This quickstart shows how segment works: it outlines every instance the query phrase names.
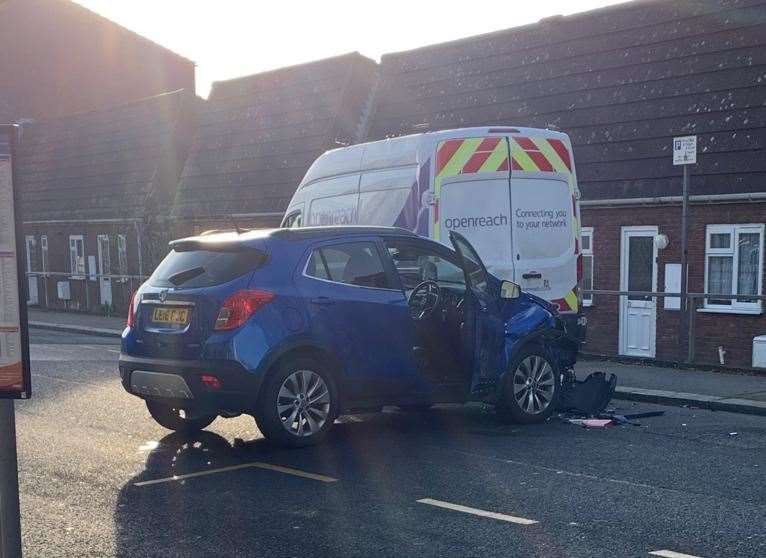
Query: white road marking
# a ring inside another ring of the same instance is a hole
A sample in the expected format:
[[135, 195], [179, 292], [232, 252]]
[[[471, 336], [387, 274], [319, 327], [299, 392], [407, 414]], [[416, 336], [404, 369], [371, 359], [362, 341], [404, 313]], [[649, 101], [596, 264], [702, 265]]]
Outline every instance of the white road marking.
[[700, 557], [688, 554], [681, 553], [669, 550], [658, 550], [649, 552], [650, 555], [657, 556], [665, 558], [700, 558]]
[[169, 477], [137, 482], [133, 484], [136, 486], [145, 486], [171, 482], [183, 481], [187, 479], [249, 468], [259, 468], [283, 473], [318, 481], [328, 483], [338, 482], [338, 479], [323, 475], [303, 471], [287, 467], [260, 462], [251, 462], [237, 465], [213, 469]]
[[121, 352], [120, 350], [108, 349], [107, 350], [107, 351], [113, 353], [120, 354]]
[[482, 510], [461, 505], [428, 498], [417, 500], [417, 502], [443, 508], [479, 516], [486, 517], [512, 523], [523, 525], [528, 525], [537, 524], [538, 521], [499, 513]]

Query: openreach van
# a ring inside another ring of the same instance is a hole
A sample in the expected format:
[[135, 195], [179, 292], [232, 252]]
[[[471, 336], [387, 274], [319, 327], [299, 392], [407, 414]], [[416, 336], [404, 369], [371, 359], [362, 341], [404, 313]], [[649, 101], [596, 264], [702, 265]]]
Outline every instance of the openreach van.
[[321, 155], [308, 170], [291, 201], [282, 223], [283, 227], [334, 225], [376, 225], [399, 226], [448, 245], [450, 230], [460, 232], [475, 246], [491, 273], [520, 285], [523, 289], [557, 305], [571, 333], [581, 338], [584, 319], [580, 317], [582, 271], [579, 216], [579, 195], [570, 139], [566, 134], [543, 129], [504, 127], [477, 127], [409, 135], [332, 150]]

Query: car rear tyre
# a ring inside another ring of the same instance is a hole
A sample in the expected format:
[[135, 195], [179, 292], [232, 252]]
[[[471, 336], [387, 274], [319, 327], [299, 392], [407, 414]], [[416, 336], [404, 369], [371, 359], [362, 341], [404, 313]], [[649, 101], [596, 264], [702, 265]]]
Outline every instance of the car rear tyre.
[[561, 390], [560, 379], [560, 372], [549, 356], [542, 350], [538, 348], [523, 349], [511, 365], [505, 379], [500, 399], [496, 406], [497, 413], [501, 420], [525, 424], [544, 422], [556, 409]]
[[218, 416], [214, 414], [206, 414], [196, 413], [192, 410], [185, 410], [152, 400], [146, 400], [146, 405], [149, 412], [152, 417], [157, 423], [166, 428], [184, 434], [193, 434], [202, 430], [211, 424]]
[[255, 415], [256, 423], [263, 434], [268, 440], [286, 446], [299, 447], [320, 443], [338, 415], [338, 399], [336, 387], [331, 376], [320, 363], [310, 358], [295, 358], [285, 362], [266, 381], [262, 387]]

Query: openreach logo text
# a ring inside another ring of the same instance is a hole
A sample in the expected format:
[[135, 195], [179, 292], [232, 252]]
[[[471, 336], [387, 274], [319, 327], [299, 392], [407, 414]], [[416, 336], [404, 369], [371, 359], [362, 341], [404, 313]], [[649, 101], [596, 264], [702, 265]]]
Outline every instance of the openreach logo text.
[[446, 218], [444, 221], [444, 225], [448, 230], [457, 229], [482, 228], [508, 226], [508, 215], [499, 214], [494, 216], [466, 217], [460, 217]]

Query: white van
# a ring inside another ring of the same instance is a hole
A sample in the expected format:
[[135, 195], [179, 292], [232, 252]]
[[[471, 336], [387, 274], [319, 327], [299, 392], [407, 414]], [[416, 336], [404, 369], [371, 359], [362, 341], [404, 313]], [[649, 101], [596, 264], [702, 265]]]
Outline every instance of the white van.
[[516, 282], [525, 290], [558, 305], [562, 314], [578, 315], [581, 305], [580, 291], [582, 276], [579, 217], [579, 195], [570, 140], [566, 134], [548, 130], [497, 126], [457, 129], [404, 136], [331, 150], [320, 156], [309, 169], [291, 200], [282, 223], [283, 227], [334, 225], [382, 225], [402, 227], [449, 245], [448, 231], [455, 230], [466, 236], [495, 276]]

